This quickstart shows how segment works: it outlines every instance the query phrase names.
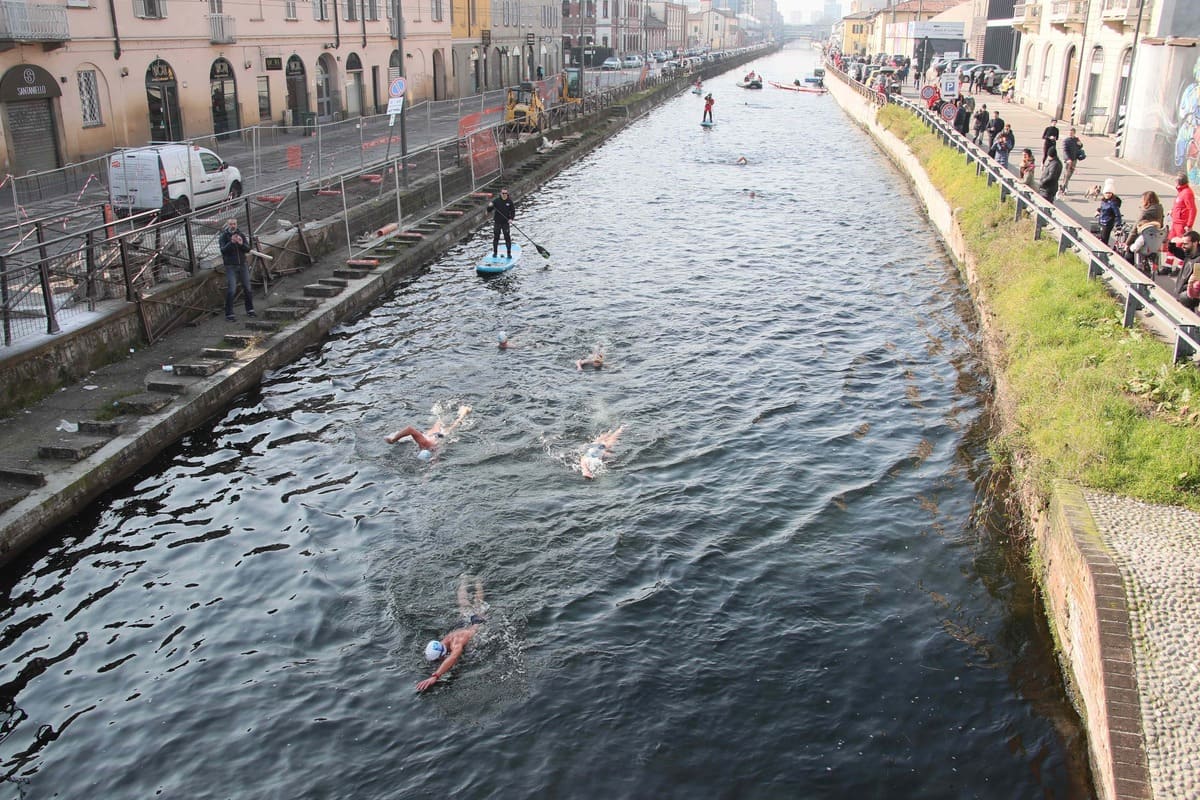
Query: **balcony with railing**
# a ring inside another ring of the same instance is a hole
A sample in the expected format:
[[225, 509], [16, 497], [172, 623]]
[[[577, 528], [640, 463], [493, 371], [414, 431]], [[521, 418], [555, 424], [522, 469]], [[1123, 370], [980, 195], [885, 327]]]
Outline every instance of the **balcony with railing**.
[[1042, 14], [1042, 7], [1041, 0], [1031, 0], [1027, 2], [1019, 2], [1015, 5], [1013, 26], [1019, 30], [1028, 32], [1037, 30], [1040, 25]]
[[1071, 28], [1082, 28], [1085, 21], [1087, 3], [1083, 0], [1051, 0], [1049, 11], [1049, 21], [1052, 26], [1065, 30]]
[[210, 30], [210, 43], [215, 44], [232, 44], [236, 42], [235, 19], [232, 15], [222, 14], [208, 14], [208, 18]]
[[23, 2], [23, 0], [0, 0], [0, 49], [8, 49], [16, 43], [42, 43], [46, 45], [58, 46], [70, 40], [66, 6]]
[[1140, 12], [1142, 15], [1144, 25], [1148, 23], [1152, 4], [1152, 0], [1103, 0], [1100, 13], [1103, 24], [1119, 30], [1135, 27]]

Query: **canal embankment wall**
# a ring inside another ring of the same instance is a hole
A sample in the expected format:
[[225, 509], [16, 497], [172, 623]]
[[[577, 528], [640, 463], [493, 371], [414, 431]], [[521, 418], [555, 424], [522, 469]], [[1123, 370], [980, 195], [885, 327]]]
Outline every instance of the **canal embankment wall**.
[[[1058, 482], [1048, 497], [1028, 486], [1017, 492], [1032, 532], [1032, 564], [1065, 679], [1087, 733], [1090, 764], [1097, 796], [1105, 800], [1152, 797], [1133, 656], [1128, 601], [1119, 571], [1079, 487]], [[904, 142], [877, 121], [878, 105], [832, 74], [826, 81], [832, 96], [856, 124], [866, 131], [907, 179], [956, 263], [976, 305], [985, 351], [996, 385], [995, 409], [1003, 423], [1012, 393], [1004, 383], [1002, 366], [1010, 356], [1005, 351], [1002, 338], [990, 323], [989, 299], [975, 268], [977, 256], [956, 219], [956, 211], [935, 186], [921, 163]]]

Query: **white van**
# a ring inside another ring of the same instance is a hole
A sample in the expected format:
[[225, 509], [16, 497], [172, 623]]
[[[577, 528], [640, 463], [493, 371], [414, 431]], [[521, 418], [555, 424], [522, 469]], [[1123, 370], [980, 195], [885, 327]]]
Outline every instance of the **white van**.
[[162, 144], [116, 151], [109, 157], [108, 182], [111, 203], [117, 213], [128, 214], [157, 209], [167, 214], [181, 214], [240, 196], [242, 192], [242, 177], [238, 169], [224, 161], [211, 150], [198, 146], [182, 144]]

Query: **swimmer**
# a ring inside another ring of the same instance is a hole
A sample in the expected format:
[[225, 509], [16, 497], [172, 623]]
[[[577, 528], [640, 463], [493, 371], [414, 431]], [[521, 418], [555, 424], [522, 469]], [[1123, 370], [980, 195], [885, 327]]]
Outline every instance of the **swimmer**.
[[594, 478], [595, 474], [601, 467], [604, 459], [611, 457], [613, 449], [625, 426], [623, 425], [599, 435], [586, 447], [580, 458], [581, 474], [588, 479]]
[[426, 646], [424, 652], [426, 660], [431, 662], [443, 659], [430, 677], [416, 684], [416, 691], [422, 692], [433, 686], [445, 674], [451, 670], [461, 657], [467, 644], [475, 635], [481, 625], [486, 623], [483, 613], [487, 608], [483, 598], [483, 583], [476, 579], [474, 603], [469, 602], [467, 590], [467, 577], [464, 575], [460, 582], [458, 593], [458, 604], [462, 619], [454, 628], [439, 640], [432, 640]]
[[604, 361], [604, 357], [602, 349], [602, 345], [598, 343], [592, 353], [582, 359], [576, 361], [575, 364], [578, 370], [582, 371], [585, 366], [591, 366], [597, 370], [603, 367]]
[[511, 343], [505, 331], [502, 331], [497, 334], [498, 349], [504, 350], [513, 348], [515, 345]]
[[747, 165], [748, 161], [745, 156], [740, 156], [735, 163], [738, 165]]
[[447, 427], [440, 418], [425, 432], [419, 431], [412, 426], [408, 426], [385, 437], [386, 443], [393, 444], [406, 437], [411, 437], [416, 444], [421, 448], [417, 456], [422, 460], [429, 460], [444, 441], [463, 421], [472, 408], [467, 405], [459, 406], [457, 418]]

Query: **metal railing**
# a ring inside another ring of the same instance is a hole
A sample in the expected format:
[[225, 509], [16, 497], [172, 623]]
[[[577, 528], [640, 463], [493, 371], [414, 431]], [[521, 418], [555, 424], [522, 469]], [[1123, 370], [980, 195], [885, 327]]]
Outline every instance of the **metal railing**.
[[210, 31], [210, 44], [229, 44], [236, 43], [235, 17], [227, 14], [207, 14]]
[[895, 103], [912, 112], [948, 146], [962, 153], [967, 163], [975, 165], [976, 176], [986, 177], [987, 186], [998, 185], [1001, 204], [1012, 198], [1015, 207], [1014, 221], [1027, 214], [1033, 221], [1033, 239], [1038, 240], [1048, 235], [1056, 238], [1059, 256], [1070, 250], [1086, 265], [1088, 277], [1104, 279], [1123, 304], [1122, 324], [1127, 328], [1134, 326], [1138, 311], [1157, 319], [1172, 342], [1172, 361], [1196, 360], [1200, 353], [1200, 317], [1180, 304], [1173, 294], [1163, 288], [1098, 239], [1083, 231], [1083, 226], [1018, 180], [1011, 171], [994, 160], [986, 151], [958, 132], [947, 122], [921, 105], [896, 94], [884, 95], [852, 80], [829, 62], [827, 71], [877, 104]]
[[0, 0], [0, 40], [46, 42], [70, 40], [70, 36], [66, 6], [56, 5], [24, 2], [20, 0]]

